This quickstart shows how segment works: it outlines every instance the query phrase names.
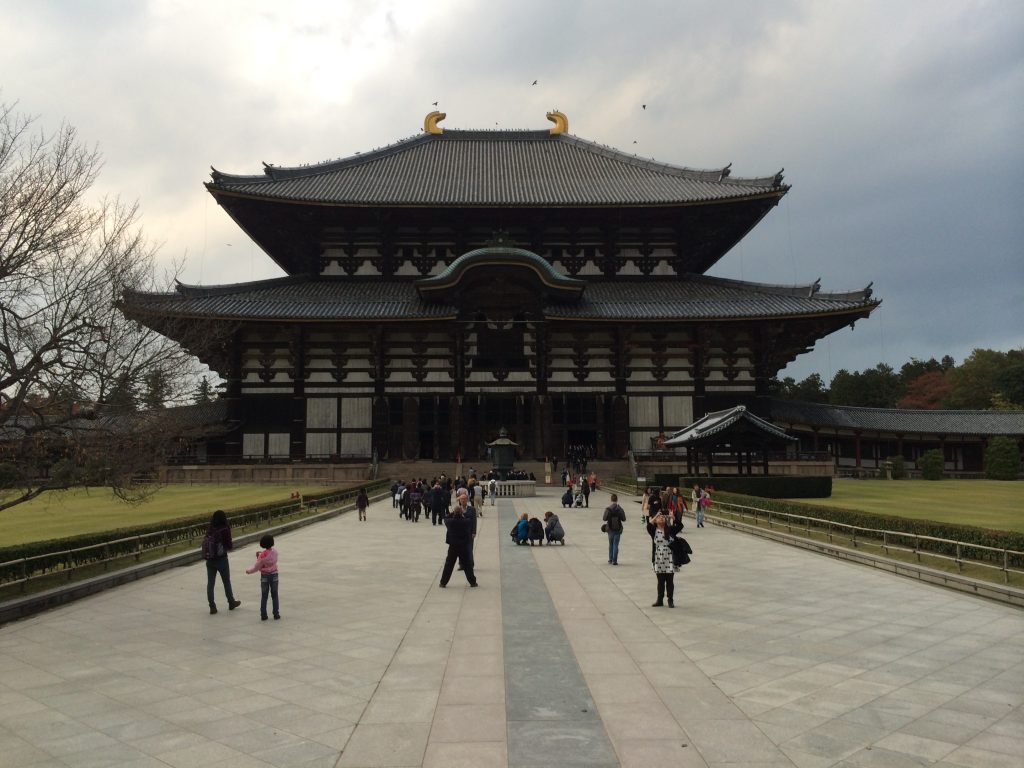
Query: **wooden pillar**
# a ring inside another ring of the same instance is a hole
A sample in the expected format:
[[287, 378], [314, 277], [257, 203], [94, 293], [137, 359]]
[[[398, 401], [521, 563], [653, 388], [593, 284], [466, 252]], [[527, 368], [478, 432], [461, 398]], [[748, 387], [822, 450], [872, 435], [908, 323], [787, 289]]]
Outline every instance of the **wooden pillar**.
[[463, 429], [463, 405], [464, 397], [455, 395], [450, 398], [449, 423], [449, 429], [451, 445], [450, 448], [450, 455], [453, 459], [456, 455], [464, 456]]
[[514, 395], [515, 411], [515, 433], [516, 437], [515, 441], [519, 444], [521, 448], [525, 449], [526, 443], [523, 437], [526, 433], [526, 428], [524, 424], [523, 413], [523, 402], [522, 395]]
[[544, 401], [548, 398], [539, 394], [533, 394], [533, 399], [531, 412], [532, 418], [532, 446], [534, 457], [541, 457], [546, 456], [550, 462], [552, 455], [546, 448], [545, 433], [543, 413]]
[[770, 474], [769, 465], [768, 451], [769, 447], [767, 443], [762, 445], [762, 453], [763, 473], [766, 477]]
[[432, 457], [434, 461], [438, 461], [441, 457], [441, 452], [440, 437], [441, 433], [440, 416], [440, 397], [434, 395], [433, 401], [432, 436], [433, 443], [432, 448]]
[[302, 461], [305, 457], [305, 436], [306, 414], [304, 386], [305, 380], [305, 334], [303, 326], [299, 326], [294, 329], [289, 342], [292, 366], [290, 371], [293, 381], [293, 391], [291, 407], [290, 444], [290, 458], [294, 461]]
[[694, 332], [694, 342], [692, 354], [693, 385], [694, 391], [692, 407], [692, 416], [695, 421], [707, 414], [706, 399], [705, 372], [705, 357], [707, 353], [704, 327], [698, 326]]
[[857, 469], [862, 469], [861, 441], [860, 438], [862, 434], [858, 431], [854, 433], [855, 441], [855, 465]]
[[402, 457], [406, 460], [413, 460], [419, 457], [419, 424], [418, 420], [419, 402], [417, 397], [408, 396], [403, 399], [402, 430]]
[[[229, 424], [241, 424], [242, 420], [241, 398], [242, 362], [240, 333], [236, 331], [230, 338], [228, 353], [228, 367], [226, 381], [225, 393], [227, 420]], [[237, 463], [241, 461], [242, 455], [242, 429], [235, 429], [227, 437], [224, 443], [225, 460], [230, 463]]]

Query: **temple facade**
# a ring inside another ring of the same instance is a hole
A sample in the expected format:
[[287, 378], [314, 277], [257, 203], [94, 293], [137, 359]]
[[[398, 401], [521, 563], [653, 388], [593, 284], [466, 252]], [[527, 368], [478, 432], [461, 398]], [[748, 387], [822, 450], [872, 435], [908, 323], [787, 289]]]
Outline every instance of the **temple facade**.
[[826, 293], [816, 283], [792, 287], [708, 277], [705, 273], [775, 207], [788, 190], [780, 173], [757, 178], [735, 177], [729, 167], [701, 171], [652, 161], [572, 136], [564, 115], [550, 113], [551, 130], [494, 131], [444, 130], [441, 113], [430, 114], [419, 136], [340, 160], [293, 168], [266, 166], [258, 176], [214, 172], [207, 188], [223, 209], [287, 274], [278, 279], [219, 286], [180, 286], [170, 294], [126, 293], [120, 307], [126, 314], [180, 342], [225, 379], [225, 433], [207, 446], [207, 461], [315, 461], [362, 457], [446, 460], [481, 456], [503, 426], [528, 457], [564, 456], [567, 446], [586, 446], [595, 456], [621, 458], [630, 447], [648, 448], [659, 435], [671, 434], [709, 412], [741, 404], [768, 416], [768, 380], [820, 338], [869, 315], [879, 302], [866, 290]]

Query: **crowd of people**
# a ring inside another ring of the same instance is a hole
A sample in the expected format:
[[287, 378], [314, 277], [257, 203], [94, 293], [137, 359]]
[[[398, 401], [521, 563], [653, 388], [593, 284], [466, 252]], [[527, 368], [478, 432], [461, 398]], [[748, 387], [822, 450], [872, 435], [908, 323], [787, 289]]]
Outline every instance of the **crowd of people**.
[[[391, 487], [391, 501], [400, 518], [417, 523], [422, 515], [434, 525], [444, 525], [448, 549], [439, 584], [443, 588], [447, 586], [457, 563], [472, 588], [478, 586], [474, 568], [473, 548], [478, 528], [477, 522], [488, 499], [495, 506], [497, 479], [489, 472], [481, 481], [472, 470], [469, 476], [450, 478], [443, 472], [429, 481], [425, 479], [398, 480]], [[706, 510], [710, 506], [712, 487], [695, 484], [689, 492], [676, 487], [646, 487], [641, 502], [641, 521], [651, 539], [651, 564], [657, 580], [657, 598], [651, 607], [674, 606], [674, 574], [689, 561], [693, 550], [681, 534], [684, 514], [692, 511], [698, 528], [704, 527]], [[224, 511], [219, 509], [213, 515], [202, 544], [202, 552], [207, 568], [207, 596], [211, 615], [218, 612], [214, 594], [216, 578], [220, 576], [229, 610], [234, 610], [242, 604], [233, 594], [228, 557], [233, 548], [231, 529]], [[261, 620], [268, 620], [268, 598], [272, 605], [273, 619], [280, 620], [278, 555], [273, 536], [266, 534], [261, 539], [255, 562], [245, 573], [261, 575]], [[510, 532], [511, 541], [520, 546], [565, 545], [565, 531], [557, 514], [546, 510], [544, 520], [522, 513]], [[627, 515], [613, 492], [602, 516], [602, 530], [608, 536], [608, 564], [618, 566], [621, 536], [626, 529]], [[568, 471], [562, 477], [568, 488], [562, 498], [563, 506], [589, 506], [589, 496], [598, 488], [596, 476], [580, 473], [575, 479]], [[359, 521], [366, 521], [369, 500], [363, 489], [355, 500]], [[583, 503], [576, 504], [577, 495], [583, 499]]]

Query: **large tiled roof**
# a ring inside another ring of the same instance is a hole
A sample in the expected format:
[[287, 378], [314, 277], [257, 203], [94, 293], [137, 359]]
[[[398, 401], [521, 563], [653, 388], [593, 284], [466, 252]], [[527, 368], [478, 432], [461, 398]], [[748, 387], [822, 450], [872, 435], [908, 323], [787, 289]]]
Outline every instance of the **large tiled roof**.
[[546, 131], [504, 131], [446, 130], [441, 134], [422, 134], [373, 151], [325, 163], [288, 168], [266, 165], [262, 175], [233, 175], [214, 170], [208, 187], [214, 194], [225, 193], [275, 200], [339, 205], [520, 206], [639, 205], [712, 202], [784, 194], [788, 187], [782, 183], [782, 173], [762, 178], [731, 178], [728, 167], [712, 170], [696, 170], [648, 160], [566, 134], [551, 135]]
[[[458, 310], [452, 304], [427, 302], [419, 296], [415, 282], [295, 277], [221, 286], [202, 287], [179, 285], [175, 293], [162, 294], [126, 292], [121, 306], [131, 316], [154, 315], [182, 317], [296, 321], [442, 319], [456, 316]], [[544, 309], [547, 317], [604, 320], [658, 320], [779, 317], [857, 313], [875, 307], [869, 290], [840, 294], [818, 293], [813, 286], [784, 287], [693, 275], [674, 281], [601, 281], [588, 283], [578, 303], [550, 304]]]
[[776, 399], [771, 400], [771, 417], [778, 422], [815, 426], [823, 428], [904, 434], [955, 435], [979, 435], [986, 436], [1001, 435], [1024, 436], [1024, 411], [932, 410], [889, 409], [840, 406]]

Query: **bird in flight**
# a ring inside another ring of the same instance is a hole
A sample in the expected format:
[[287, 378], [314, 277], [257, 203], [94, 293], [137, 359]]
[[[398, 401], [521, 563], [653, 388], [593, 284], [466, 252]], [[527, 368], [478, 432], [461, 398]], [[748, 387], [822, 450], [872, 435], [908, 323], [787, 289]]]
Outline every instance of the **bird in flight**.
[[646, 110], [646, 106], [648, 105], [644, 104], [642, 106], [643, 111], [644, 110]]
[[438, 102], [436, 101], [431, 104], [436, 107], [438, 104]]
[[637, 144], [637, 141], [635, 140], [631, 143], [636, 144]]
[[534, 80], [531, 85], [535, 86], [536, 85], [538, 84], [538, 80]]

